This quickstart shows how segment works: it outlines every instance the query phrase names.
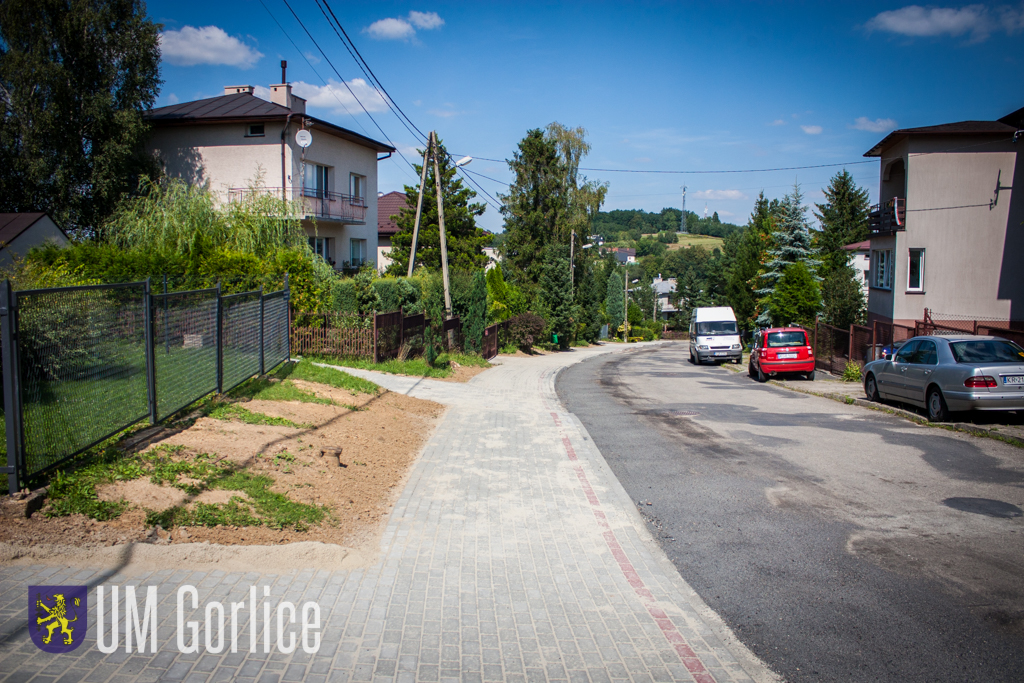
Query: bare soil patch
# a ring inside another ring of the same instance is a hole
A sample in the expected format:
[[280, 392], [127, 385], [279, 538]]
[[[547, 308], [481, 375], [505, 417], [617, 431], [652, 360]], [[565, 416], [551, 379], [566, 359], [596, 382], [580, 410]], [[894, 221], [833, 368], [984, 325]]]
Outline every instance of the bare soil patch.
[[201, 417], [186, 429], [169, 429], [145, 442], [143, 453], [163, 448], [174, 462], [200, 461], [251, 477], [270, 477], [269, 491], [287, 496], [287, 502], [322, 507], [326, 514], [320, 524], [275, 528], [271, 525], [188, 525], [166, 529], [147, 523], [147, 514], [230, 505], [256, 515], [256, 503], [242, 491], [208, 485], [202, 480], [184, 476], [154, 484], [149, 475], [96, 487], [99, 500], [126, 502], [126, 511], [109, 521], [98, 521], [81, 514], [48, 518], [45, 508], [28, 519], [7, 516], [0, 526], [0, 562], [25, 555], [25, 548], [67, 546], [80, 553], [84, 549], [138, 543], [158, 545], [207, 543], [223, 545], [270, 545], [312, 542], [374, 549], [382, 520], [387, 516], [415, 460], [444, 410], [439, 404], [385, 391], [377, 395], [359, 394], [311, 382], [295, 380], [302, 389], [340, 404], [330, 405], [292, 401], [243, 400], [237, 404], [251, 412], [292, 421], [301, 427], [275, 426]]

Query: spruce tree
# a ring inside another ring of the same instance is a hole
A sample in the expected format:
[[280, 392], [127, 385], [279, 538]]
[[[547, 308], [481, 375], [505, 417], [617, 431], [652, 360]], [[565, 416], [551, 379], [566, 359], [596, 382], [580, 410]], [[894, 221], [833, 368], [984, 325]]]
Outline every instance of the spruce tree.
[[786, 266], [769, 298], [769, 309], [773, 315], [772, 325], [785, 326], [792, 324], [807, 326], [813, 325], [817, 314], [821, 307], [821, 297], [818, 283], [805, 261], [797, 261]]
[[815, 273], [817, 266], [809, 225], [799, 185], [795, 184], [792, 192], [786, 195], [780, 204], [776, 229], [772, 232], [771, 245], [767, 252], [763, 270], [759, 277], [759, 288], [761, 311], [756, 323], [761, 326], [768, 326], [774, 323], [783, 324], [771, 309], [774, 292], [786, 269], [790, 265], [798, 262], [803, 264], [810, 275], [817, 280]]
[[608, 318], [609, 325], [611, 330], [616, 330], [624, 321], [625, 312], [624, 303], [624, 286], [623, 281], [618, 271], [614, 271], [608, 278], [607, 282], [606, 297], [606, 311]]
[[551, 333], [557, 335], [559, 348], [567, 349], [573, 339], [575, 331], [576, 308], [573, 302], [569, 272], [569, 260], [559, 255], [557, 249], [549, 249], [545, 259], [540, 286], [540, 301], [547, 313], [546, 317]]
[[837, 327], [846, 328], [852, 324], [858, 324], [862, 322], [864, 316], [865, 304], [863, 293], [860, 283], [855, 279], [855, 270], [848, 265], [844, 264], [830, 270], [821, 283], [822, 315], [824, 322]]
[[827, 203], [815, 205], [818, 210], [815, 214], [822, 227], [816, 239], [822, 262], [822, 269], [818, 274], [824, 276], [831, 270], [847, 264], [847, 254], [843, 248], [846, 245], [866, 240], [869, 236], [869, 197], [866, 189], [858, 187], [852, 176], [844, 169], [832, 178], [829, 185], [824, 191]]
[[[446, 241], [449, 267], [453, 270], [474, 270], [486, 267], [488, 259], [482, 249], [489, 245], [494, 236], [476, 225], [476, 218], [485, 213], [485, 204], [471, 202], [477, 196], [474, 191], [464, 186], [450, 157], [442, 153], [438, 164], [442, 180]], [[424, 191], [420, 227], [417, 240], [416, 265], [432, 270], [439, 270], [441, 266], [440, 237], [436, 185], [433, 163], [429, 163]], [[402, 276], [407, 275], [419, 190], [417, 186], [405, 186], [406, 205], [395, 219], [399, 230], [392, 238], [392, 248], [389, 256], [392, 261], [387, 270], [388, 275]], [[418, 175], [422, 170], [421, 164], [413, 164]]]

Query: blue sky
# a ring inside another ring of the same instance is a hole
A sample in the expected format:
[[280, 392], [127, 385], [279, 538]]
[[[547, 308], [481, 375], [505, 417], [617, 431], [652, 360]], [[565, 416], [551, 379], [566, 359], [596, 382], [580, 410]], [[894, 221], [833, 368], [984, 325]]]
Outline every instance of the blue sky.
[[[583, 166], [602, 169], [663, 170], [742, 170], [855, 162], [890, 130], [955, 121], [995, 119], [1023, 106], [1024, 3], [916, 6], [905, 3], [720, 2], [574, 3], [346, 3], [330, 0], [334, 12], [392, 98], [422, 130], [436, 129], [451, 153], [478, 157], [467, 169], [506, 182], [512, 180], [506, 164], [482, 159], [508, 159], [527, 130], [554, 122], [586, 128], [593, 148]], [[280, 0], [244, 0], [220, 3], [158, 0], [147, 3], [151, 19], [164, 24], [161, 105], [221, 94], [223, 85], [279, 83], [281, 58], [289, 61], [289, 79], [308, 100], [310, 113], [378, 139], [384, 138]], [[724, 220], [744, 223], [761, 188], [770, 197], [781, 196], [798, 179], [809, 203], [822, 200], [821, 191], [837, 168], [792, 171], [681, 175], [587, 171], [588, 177], [611, 183], [605, 209], [679, 207], [681, 184], [688, 187], [687, 209], [718, 211]], [[326, 54], [393, 143], [412, 161], [417, 142], [370, 88], [312, 0], [288, 0]], [[419, 180], [398, 154], [379, 166], [379, 190], [390, 191]], [[877, 163], [849, 165], [848, 169], [877, 198]], [[503, 221], [494, 207], [489, 207], [480, 224], [498, 231]], [[493, 197], [505, 189], [501, 184], [475, 177]]]

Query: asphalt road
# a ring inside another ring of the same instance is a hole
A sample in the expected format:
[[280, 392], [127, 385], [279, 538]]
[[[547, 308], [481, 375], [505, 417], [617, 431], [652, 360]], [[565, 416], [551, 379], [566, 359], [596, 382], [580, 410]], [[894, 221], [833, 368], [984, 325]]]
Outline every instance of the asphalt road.
[[758, 383], [723, 367], [691, 365], [683, 342], [601, 356], [565, 369], [556, 381], [559, 398], [579, 417], [682, 576], [756, 654], [789, 681], [1024, 681], [1024, 517], [1014, 516], [1024, 504], [1024, 450], [996, 441], [914, 424], [890, 415]]

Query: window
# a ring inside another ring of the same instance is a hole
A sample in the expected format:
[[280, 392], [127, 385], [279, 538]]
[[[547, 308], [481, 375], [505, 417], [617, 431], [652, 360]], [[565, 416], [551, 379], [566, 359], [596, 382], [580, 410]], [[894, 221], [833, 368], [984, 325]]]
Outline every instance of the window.
[[933, 341], [923, 340], [919, 343], [913, 362], [917, 364], [932, 365], [937, 365], [938, 363], [936, 346]]
[[919, 345], [919, 341], [914, 340], [904, 344], [899, 350], [894, 360], [895, 362], [902, 363], [909, 363], [914, 362]]
[[365, 197], [366, 191], [366, 180], [365, 176], [355, 174], [351, 174], [351, 194], [353, 198], [361, 199]]
[[801, 331], [788, 331], [782, 332], [771, 333], [767, 335], [767, 347], [772, 348], [802, 346], [808, 346], [805, 333]]
[[350, 239], [350, 246], [351, 260], [350, 258], [351, 267], [356, 268], [361, 267], [366, 259], [366, 239]]
[[246, 137], [260, 137], [265, 136], [265, 125], [261, 123], [262, 124], [249, 124], [247, 130]]
[[894, 264], [892, 258], [893, 250], [889, 249], [883, 250], [874, 250], [871, 257], [870, 280], [870, 286], [883, 289], [892, 289], [894, 278]]
[[974, 340], [950, 342], [950, 349], [957, 363], [1011, 363], [1018, 364], [1024, 361], [1024, 349], [1012, 342], [1004, 340]]
[[908, 291], [923, 291], [924, 272], [925, 260], [925, 249], [909, 249], [909, 255], [908, 278]]
[[333, 264], [333, 260], [331, 260], [330, 255], [331, 250], [330, 247], [331, 238], [309, 237], [309, 244], [314, 253], [320, 256], [328, 263]]
[[738, 335], [737, 323], [733, 321], [710, 321], [708, 322], [701, 322], [697, 323], [697, 332], [699, 336], [734, 335]]
[[303, 192], [305, 196], [322, 198], [326, 197], [329, 189], [329, 167], [312, 164], [306, 164], [304, 167]]

